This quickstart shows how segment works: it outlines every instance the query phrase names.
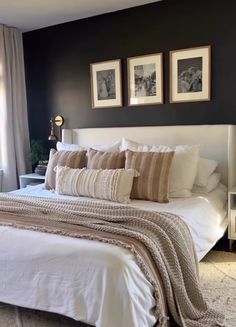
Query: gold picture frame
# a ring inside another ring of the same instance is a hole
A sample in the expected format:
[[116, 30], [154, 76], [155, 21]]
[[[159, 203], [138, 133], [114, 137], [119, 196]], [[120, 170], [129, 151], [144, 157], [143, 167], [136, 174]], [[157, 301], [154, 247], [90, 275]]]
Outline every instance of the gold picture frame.
[[149, 105], [162, 104], [163, 102], [163, 53], [155, 53], [141, 56], [131, 57], [127, 59], [128, 73], [128, 105], [131, 106]]
[[206, 45], [208, 46], [203, 46], [185, 49], [170, 51], [170, 103], [183, 102], [208, 101], [211, 99], [211, 45]]
[[121, 59], [112, 60], [101, 62], [94, 63], [90, 64], [90, 70], [91, 92], [92, 108], [94, 109], [98, 108], [121, 107], [122, 105], [122, 94], [121, 71]]

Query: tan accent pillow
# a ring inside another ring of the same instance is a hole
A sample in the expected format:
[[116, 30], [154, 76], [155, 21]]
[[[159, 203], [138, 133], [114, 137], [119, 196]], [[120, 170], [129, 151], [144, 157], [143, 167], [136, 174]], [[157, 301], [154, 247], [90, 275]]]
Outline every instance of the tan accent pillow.
[[82, 168], [86, 166], [86, 151], [57, 151], [54, 149], [50, 149], [49, 161], [45, 177], [45, 188], [48, 189], [55, 189], [55, 184], [56, 174], [54, 170], [54, 169], [57, 165], [66, 166], [73, 168]]
[[133, 186], [131, 194], [131, 198], [149, 200], [159, 202], [168, 202], [168, 197], [169, 175], [171, 165], [174, 154], [174, 152], [135, 152], [128, 150], [126, 152], [126, 160], [125, 169], [136, 169], [141, 174], [138, 178], [134, 180]]
[[133, 178], [140, 175], [133, 169], [126, 170], [124, 169], [73, 169], [66, 167], [56, 166], [56, 193], [61, 194], [79, 196], [85, 196], [94, 198], [110, 200], [115, 202], [126, 203], [130, 203], [130, 193], [132, 188], [133, 182]]
[[96, 151], [98, 150], [93, 149], [89, 149], [87, 156], [87, 168], [90, 169], [117, 169], [124, 168], [125, 166], [125, 151], [121, 152], [113, 152], [115, 153]]
[[163, 152], [176, 151], [171, 165], [169, 181], [169, 197], [189, 197], [192, 195], [191, 190], [193, 186], [197, 171], [199, 159], [199, 153], [200, 145], [177, 145], [172, 147], [163, 145], [150, 145], [140, 144], [134, 141], [128, 140], [130, 139], [123, 138], [120, 147], [120, 151], [129, 150], [136, 152]]

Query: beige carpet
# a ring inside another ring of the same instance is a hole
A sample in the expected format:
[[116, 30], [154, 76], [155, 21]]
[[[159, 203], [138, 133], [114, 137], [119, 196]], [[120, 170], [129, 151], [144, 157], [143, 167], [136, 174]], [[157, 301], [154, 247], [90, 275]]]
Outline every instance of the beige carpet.
[[210, 305], [214, 308], [224, 313], [226, 317], [225, 326], [228, 327], [236, 327], [236, 254], [229, 252], [211, 251], [203, 260], [200, 264], [200, 278], [204, 295]]
[[[210, 305], [219, 310], [223, 311], [226, 317], [225, 326], [228, 327], [236, 327], [236, 254], [227, 252], [211, 251], [200, 264], [200, 277], [204, 294]], [[86, 327], [88, 325], [77, 322], [71, 319], [54, 314], [32, 310], [19, 308], [12, 306], [0, 303], [0, 327]]]

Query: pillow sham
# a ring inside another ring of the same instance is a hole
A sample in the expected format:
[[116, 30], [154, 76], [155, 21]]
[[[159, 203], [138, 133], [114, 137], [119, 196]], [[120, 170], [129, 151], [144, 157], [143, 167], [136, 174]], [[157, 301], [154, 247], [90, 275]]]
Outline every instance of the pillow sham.
[[91, 146], [83, 147], [80, 146], [76, 144], [71, 144], [63, 143], [58, 141], [56, 145], [58, 151], [78, 151], [87, 150], [90, 148], [100, 151], [107, 152], [115, 152], [119, 151], [120, 145], [121, 145], [121, 141], [118, 141], [112, 144], [99, 144]]
[[159, 202], [168, 202], [168, 194], [169, 174], [174, 152], [135, 152], [128, 150], [126, 152], [126, 156], [125, 169], [136, 169], [141, 174], [138, 178], [134, 180], [133, 187], [131, 193], [131, 198], [137, 199], [141, 199]]
[[221, 175], [220, 173], [212, 173], [207, 179], [207, 181], [206, 186], [202, 187], [195, 185], [193, 187], [192, 192], [195, 193], [202, 193], [207, 194], [214, 190], [218, 185], [220, 183]]
[[90, 146], [90, 148], [100, 151], [105, 152], [119, 152], [119, 149], [121, 144], [121, 140], [119, 140], [112, 144], [99, 144]]
[[56, 147], [57, 151], [78, 151], [87, 150], [87, 149], [76, 144], [74, 144], [64, 143], [59, 141], [56, 143]]
[[89, 149], [88, 153], [87, 154], [87, 168], [90, 169], [117, 169], [124, 168], [125, 166], [125, 152], [112, 152], [114, 153], [108, 152], [103, 152], [92, 149]]
[[210, 175], [214, 172], [218, 165], [218, 163], [217, 161], [203, 158], [199, 158], [196, 177], [194, 183], [194, 184], [198, 186], [205, 187], [207, 184], [207, 180]]
[[56, 166], [56, 191], [58, 194], [62, 194], [78, 196], [86, 196], [94, 198], [103, 199], [121, 203], [130, 203], [130, 194], [132, 187], [133, 182], [133, 178], [139, 175], [137, 171], [133, 169], [126, 170], [124, 169], [88, 169], [84, 168], [80, 169], [74, 169], [67, 167]]
[[162, 152], [175, 151], [175, 153], [170, 170], [169, 183], [169, 197], [190, 197], [192, 194], [191, 190], [193, 186], [197, 171], [197, 167], [199, 159], [199, 150], [200, 146], [198, 145], [188, 146], [190, 145], [179, 145], [172, 147], [161, 145], [153, 146], [140, 144], [136, 142], [123, 138], [121, 144], [120, 150], [128, 149], [133, 151], [142, 152]]
[[124, 138], [122, 138], [120, 147], [120, 151], [130, 150], [136, 152], [160, 152], [173, 151], [171, 148], [171, 147], [163, 145], [150, 145], [140, 144], [134, 141]]
[[50, 151], [49, 160], [45, 177], [45, 188], [48, 189], [55, 189], [55, 184], [56, 174], [54, 170], [54, 169], [57, 165], [66, 166], [73, 168], [82, 168], [86, 166], [86, 151], [56, 151], [55, 149], [51, 149]]
[[192, 194], [191, 190], [193, 186], [196, 175], [199, 158], [199, 146], [175, 146], [175, 154], [170, 171], [169, 195], [169, 197], [190, 197]]

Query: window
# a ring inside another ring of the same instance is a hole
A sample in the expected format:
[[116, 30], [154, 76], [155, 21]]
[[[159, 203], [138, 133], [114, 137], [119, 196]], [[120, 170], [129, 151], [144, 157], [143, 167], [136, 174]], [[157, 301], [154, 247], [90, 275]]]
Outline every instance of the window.
[[[3, 112], [4, 98], [4, 94], [3, 77], [3, 66], [1, 62], [0, 63], [0, 116], [3, 117]], [[4, 126], [3, 125], [3, 119], [1, 119], [0, 122], [0, 131], [2, 131]], [[1, 167], [1, 132], [0, 134], [0, 169]], [[1, 175], [0, 177], [1, 179]]]

